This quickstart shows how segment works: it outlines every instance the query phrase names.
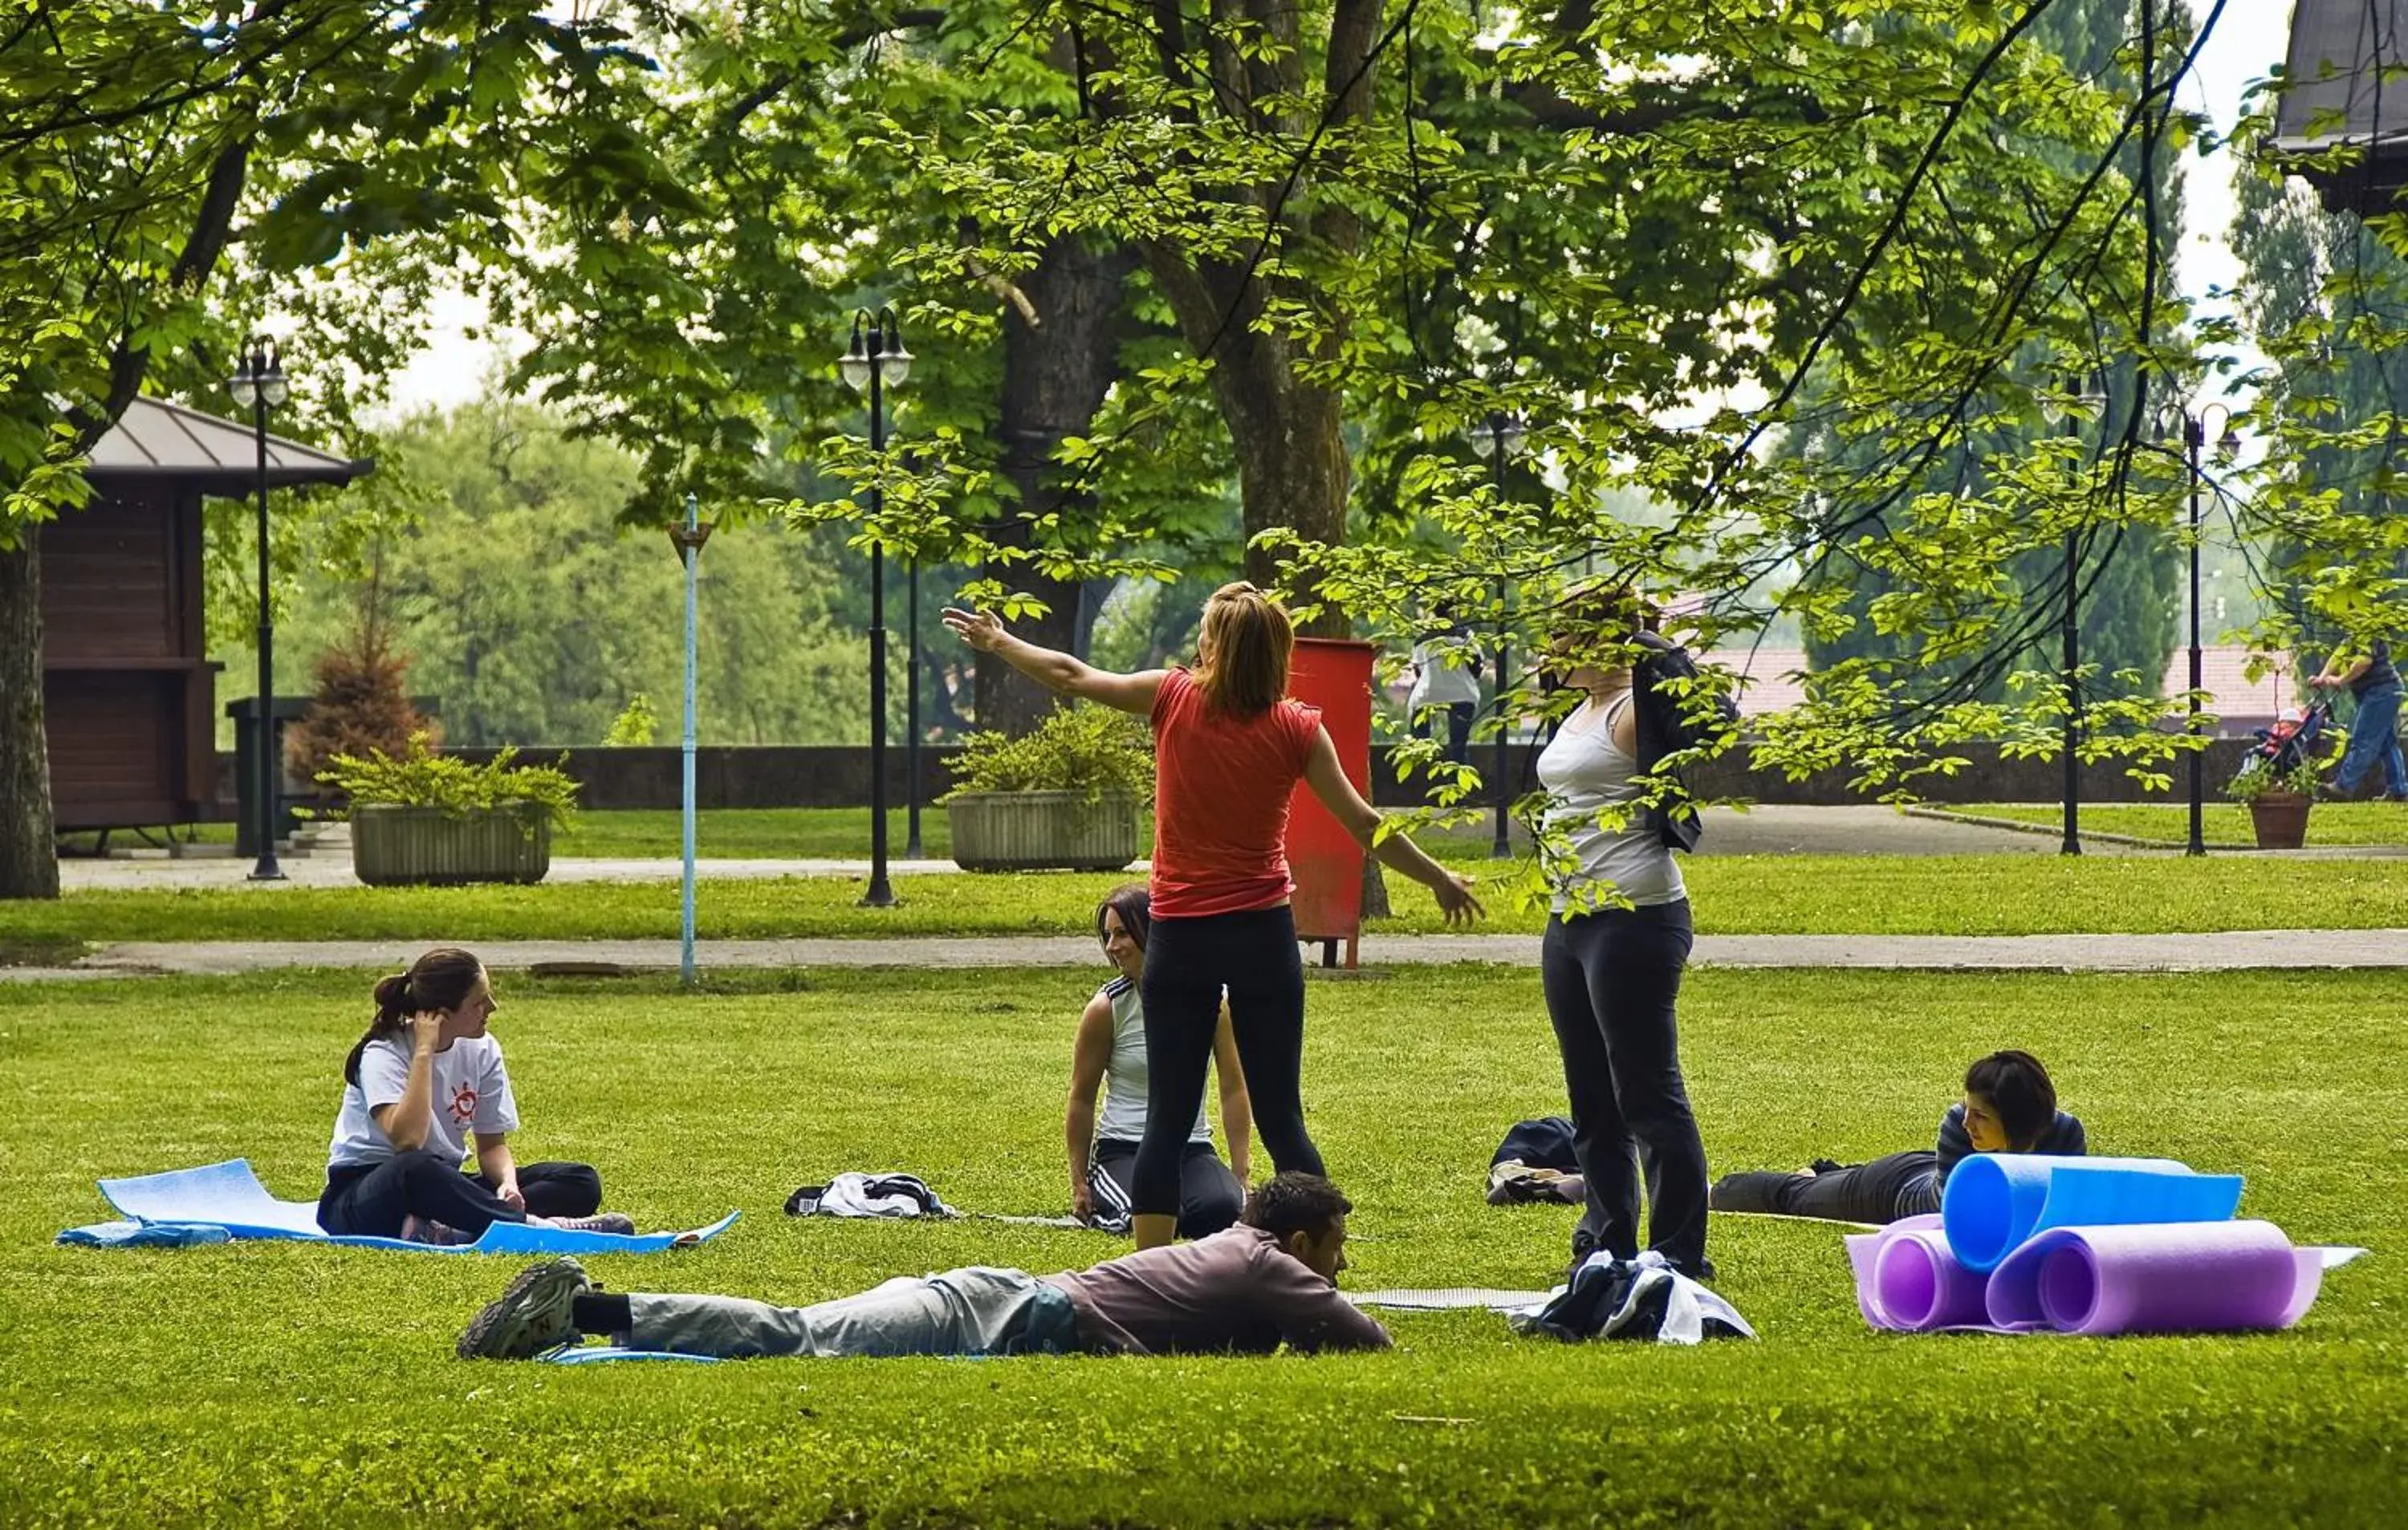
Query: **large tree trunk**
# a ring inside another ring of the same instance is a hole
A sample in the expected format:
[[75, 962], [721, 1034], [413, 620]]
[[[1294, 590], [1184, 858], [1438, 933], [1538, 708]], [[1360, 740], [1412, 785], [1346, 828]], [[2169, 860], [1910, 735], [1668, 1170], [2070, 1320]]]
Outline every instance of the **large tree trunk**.
[[[1018, 284], [1037, 317], [1034, 324], [1016, 304], [1006, 306], [1004, 374], [999, 424], [1003, 472], [1018, 491], [1019, 505], [996, 530], [996, 542], [1013, 547], [1032, 546], [1031, 522], [1060, 510], [1072, 499], [1051, 456], [1064, 437], [1086, 434], [1118, 372], [1119, 320], [1125, 279], [1135, 266], [1135, 258], [1124, 250], [1096, 249], [1078, 240], [1063, 240], [1048, 248], [1037, 269]], [[980, 727], [1018, 734], [1035, 727], [1054, 707], [1053, 695], [990, 654], [978, 656], [975, 710]], [[983, 571], [1010, 589], [1025, 591], [1047, 602], [1045, 617], [1017, 624], [1018, 635], [1033, 642], [1068, 651], [1079, 646], [1080, 583], [1049, 579], [1025, 564], [992, 564]]]
[[0, 550], [0, 898], [56, 898], [59, 893], [53, 814], [48, 762], [43, 690], [43, 654], [38, 526], [30, 523], [18, 527], [16, 546]]
[[[1239, 460], [1242, 513], [1247, 536], [1246, 571], [1249, 581], [1268, 589], [1278, 580], [1277, 551], [1254, 545], [1253, 538], [1267, 528], [1288, 527], [1305, 540], [1328, 545], [1343, 544], [1350, 468], [1342, 436], [1342, 407], [1336, 392], [1297, 381], [1282, 345], [1261, 341], [1243, 349], [1255, 354], [1254, 365], [1226, 367], [1218, 374]], [[1351, 636], [1349, 618], [1336, 607], [1326, 607], [1298, 627], [1301, 635], [1334, 637]], [[1290, 592], [1300, 602], [1315, 598], [1309, 584]], [[1247, 397], [1242, 405], [1228, 396], [1241, 389]]]
[[[1254, 536], [1271, 528], [1289, 528], [1305, 539], [1326, 545], [1343, 544], [1351, 467], [1343, 436], [1343, 406], [1339, 392], [1300, 379], [1301, 357], [1286, 337], [1253, 327], [1264, 310], [1264, 284], [1234, 265], [1195, 267], [1176, 247], [1152, 243], [1145, 248], [1149, 269], [1168, 298], [1189, 347], [1212, 359], [1216, 405], [1231, 437], [1240, 474], [1247, 580], [1266, 589], [1279, 583], [1276, 551], [1253, 545]], [[1306, 636], [1345, 637], [1351, 629], [1344, 611], [1326, 607], [1298, 629]], [[1310, 587], [1288, 592], [1299, 602], [1314, 598]]]

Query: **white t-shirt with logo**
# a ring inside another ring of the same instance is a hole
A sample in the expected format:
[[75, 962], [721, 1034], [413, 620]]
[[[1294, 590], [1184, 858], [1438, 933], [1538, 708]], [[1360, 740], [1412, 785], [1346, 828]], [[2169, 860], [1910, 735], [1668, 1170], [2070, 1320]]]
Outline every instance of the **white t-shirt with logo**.
[[[466, 1163], [471, 1133], [505, 1133], [518, 1129], [519, 1121], [498, 1039], [489, 1036], [456, 1040], [432, 1056], [431, 1128], [423, 1147], [455, 1163]], [[414, 1038], [406, 1034], [371, 1042], [361, 1052], [358, 1084], [347, 1082], [330, 1148], [329, 1167], [378, 1165], [397, 1155], [392, 1139], [377, 1123], [372, 1112], [404, 1098], [414, 1049]]]

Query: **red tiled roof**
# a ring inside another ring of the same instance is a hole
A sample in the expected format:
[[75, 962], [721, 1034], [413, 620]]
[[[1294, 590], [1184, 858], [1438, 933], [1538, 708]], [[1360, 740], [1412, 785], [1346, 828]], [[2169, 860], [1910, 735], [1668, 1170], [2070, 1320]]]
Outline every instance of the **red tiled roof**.
[[[2201, 648], [2202, 688], [2213, 697], [2205, 710], [2221, 717], [2262, 721], [2300, 703], [2299, 687], [2281, 667], [2252, 682], [2244, 675], [2254, 651], [2241, 646]], [[1769, 648], [1716, 650], [1699, 656], [1701, 663], [1742, 677], [1739, 705], [1742, 716], [1754, 716], [1794, 707], [1805, 699], [1801, 677], [1808, 669], [1808, 655], [1801, 648]], [[2163, 682], [2164, 694], [2172, 697], [2188, 689], [2188, 650], [2177, 649], [2170, 657]]]
[[1700, 664], [1741, 677], [1738, 707], [1743, 718], [1793, 708], [1805, 700], [1801, 676], [1808, 670], [1808, 656], [1804, 649], [1766, 647], [1756, 649], [1717, 650], [1700, 655]]

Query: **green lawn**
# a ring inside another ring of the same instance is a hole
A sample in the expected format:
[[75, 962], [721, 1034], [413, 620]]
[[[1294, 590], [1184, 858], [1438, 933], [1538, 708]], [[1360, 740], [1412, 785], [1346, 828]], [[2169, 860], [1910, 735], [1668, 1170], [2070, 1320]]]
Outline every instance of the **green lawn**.
[[[1685, 863], [1699, 930], [1709, 933], [1965, 934], [2140, 933], [2269, 928], [2386, 928], [2408, 926], [2408, 860], [2275, 861], [2252, 858], [1852, 857], [1708, 857]], [[80, 893], [49, 903], [0, 903], [0, 950], [75, 940], [674, 937], [679, 924], [676, 884], [668, 882], [454, 889], [169, 889]], [[954, 875], [896, 878], [899, 908], [859, 909], [860, 879], [838, 877], [702, 883], [698, 893], [698, 929], [705, 937], [1083, 933], [1101, 894], [1126, 878], [1114, 874]], [[1430, 899], [1419, 886], [1390, 878], [1398, 918], [1374, 922], [1373, 930], [1432, 932], [1443, 928]], [[1500, 889], [1486, 929], [1535, 933], [1544, 921], [1534, 908], [1512, 908]]]
[[[2308, 845], [2408, 845], [2408, 806], [2379, 801], [2319, 803], [2310, 811]], [[2187, 843], [2188, 806], [2185, 803], [2084, 804], [2079, 808], [2079, 827], [2085, 832], [2113, 833], [2177, 845]], [[2203, 804], [2202, 833], [2210, 846], [2255, 846], [2255, 836], [2246, 807], [2219, 800]], [[2006, 819], [2055, 827], [2062, 822], [2062, 808], [2057, 805], [1982, 804], [1954, 809], [1969, 815]]]
[[[870, 812], [865, 808], [723, 808], [697, 812], [697, 854], [720, 858], [866, 858], [868, 854]], [[572, 830], [555, 837], [553, 854], [575, 857], [679, 857], [681, 853], [681, 815], [678, 810], [624, 809], [580, 813]], [[923, 849], [932, 858], [945, 858], [951, 851], [946, 810], [939, 807], [923, 808]], [[898, 808], [889, 814], [890, 856], [902, 857], [907, 844], [907, 814]]]
[[[0, 1523], [653, 1524], [1998, 1523], [2383, 1523], [2395, 1492], [2408, 1383], [2397, 1315], [2408, 1302], [2408, 1136], [2389, 1110], [2397, 986], [2389, 976], [2008, 977], [1698, 972], [1684, 995], [1684, 1060], [1716, 1169], [1865, 1155], [1925, 1140], [1966, 1057], [2010, 1041], [2042, 1053], [2100, 1150], [2167, 1154], [2251, 1177], [2244, 1208], [2307, 1240], [2370, 1245], [2291, 1334], [2204, 1339], [1907, 1338], [1865, 1331], [1835, 1233], [1811, 1224], [1717, 1218], [1712, 1237], [1724, 1289], [1764, 1338], [1694, 1351], [1521, 1341], [1484, 1313], [1397, 1317], [1398, 1353], [1326, 1359], [806, 1362], [571, 1369], [456, 1362], [452, 1338], [515, 1267], [500, 1261], [261, 1245], [145, 1253], [55, 1249], [55, 1229], [106, 1215], [93, 1179], [245, 1155], [281, 1194], [308, 1195], [319, 1180], [341, 1055], [364, 1019], [360, 979], [322, 975], [0, 989]], [[504, 983], [501, 1019], [525, 1122], [521, 1154], [596, 1161], [617, 1205], [654, 1226], [746, 1211], [730, 1235], [689, 1254], [593, 1261], [612, 1289], [692, 1288], [806, 1301], [962, 1262], [1068, 1268], [1113, 1251], [1100, 1236], [980, 1224], [858, 1226], [789, 1222], [777, 1209], [793, 1186], [847, 1167], [910, 1167], [969, 1209], [1058, 1209], [1060, 1090], [1082, 979], [1060, 973], [844, 973], [676, 997], [666, 987]], [[1511, 1120], [1560, 1107], [1560, 1081], [1531, 975], [1484, 970], [1313, 985], [1306, 1066], [1312, 1118], [1333, 1171], [1357, 1201], [1354, 1284], [1544, 1283], [1565, 1252], [1570, 1208], [1489, 1208], [1479, 1195], [1488, 1152]]]

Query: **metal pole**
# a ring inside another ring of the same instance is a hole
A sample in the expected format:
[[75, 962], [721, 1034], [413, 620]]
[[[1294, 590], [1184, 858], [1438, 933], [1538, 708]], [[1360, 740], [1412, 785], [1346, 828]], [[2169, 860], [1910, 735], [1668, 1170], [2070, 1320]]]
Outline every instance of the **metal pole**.
[[920, 707], [921, 665], [919, 607], [920, 585], [917, 554], [910, 560], [910, 582], [907, 615], [909, 663], [907, 680], [907, 833], [906, 858], [916, 860], [924, 856], [922, 836], [922, 725]]
[[[1508, 705], [1510, 685], [1507, 605], [1511, 594], [1506, 578], [1500, 573], [1497, 580], [1499, 612], [1495, 694], [1499, 726], [1495, 757], [1494, 830], [1491, 853], [1494, 858], [1508, 858], [1512, 853], [1509, 834], [1511, 715]], [[1490, 419], [1495, 482], [1500, 502], [1505, 493], [1507, 453], [1499, 415]]]
[[[2078, 626], [2079, 544], [2077, 528], [2068, 527], [2064, 547], [2064, 604], [2062, 624], [2062, 680], [2066, 708], [2063, 728], [2064, 791], [2062, 855], [2082, 854], [2078, 830], [2079, 763], [2076, 753], [2081, 708], [2078, 689], [2079, 640]], [[2080, 426], [2078, 416], [2068, 418], [2067, 436], [2078, 436]]]
[[[273, 633], [270, 572], [265, 381], [262, 380], [253, 400], [257, 479], [258, 619], [257, 629], [258, 693], [257, 745], [258, 784], [257, 859], [248, 879], [266, 881], [286, 879], [278, 864], [276, 843], [280, 762], [277, 759], [273, 678]], [[253, 373], [265, 374], [265, 351], [254, 353]]]
[[680, 544], [685, 587], [685, 610], [682, 744], [681, 752], [681, 822], [682, 875], [681, 908], [681, 981], [689, 989], [696, 982], [695, 949], [697, 681], [698, 506], [696, 496], [689, 493], [684, 501], [686, 539]]
[[2203, 856], [2203, 755], [2197, 746], [2200, 726], [2202, 664], [2200, 638], [2200, 451], [2204, 434], [2204, 418], [2194, 418], [2185, 411], [2185, 431], [2189, 479], [2188, 644], [2188, 680], [2190, 692], [2187, 726], [2194, 747], [2188, 761], [2189, 812], [2186, 854]]
[[[862, 907], [887, 908], [896, 902], [888, 879], [887, 806], [885, 774], [885, 632], [883, 624], [883, 550], [873, 535], [870, 550], [872, 608], [870, 629], [871, 826], [871, 866], [869, 881], [861, 902]], [[877, 475], [871, 487], [870, 507], [873, 522], [882, 521], [882, 475], [886, 436], [882, 413], [882, 364], [888, 343], [882, 320], [878, 325], [872, 353], [868, 392], [873, 454], [877, 459]]]

